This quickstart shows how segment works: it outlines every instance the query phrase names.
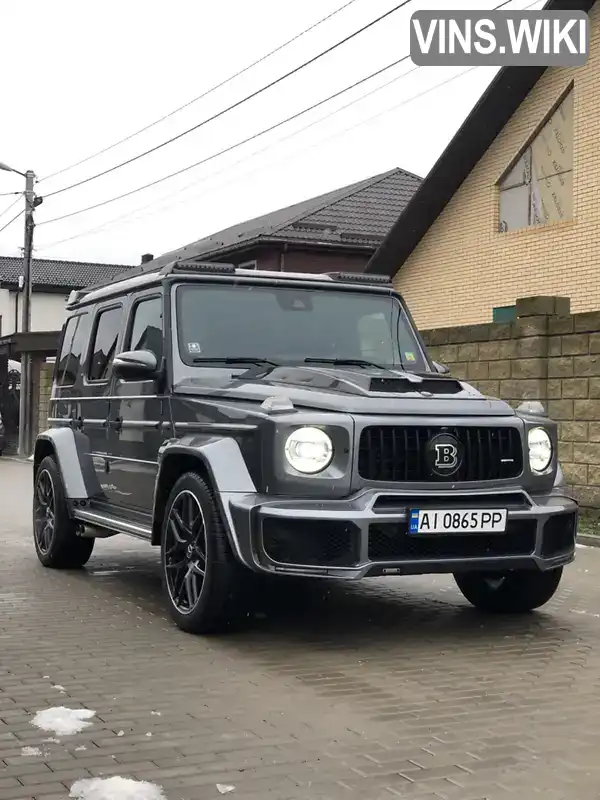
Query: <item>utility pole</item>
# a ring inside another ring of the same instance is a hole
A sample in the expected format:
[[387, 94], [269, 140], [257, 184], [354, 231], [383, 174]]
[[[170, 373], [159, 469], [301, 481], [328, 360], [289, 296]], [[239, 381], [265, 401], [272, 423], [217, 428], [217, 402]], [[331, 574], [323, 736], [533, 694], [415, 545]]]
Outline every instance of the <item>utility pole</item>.
[[[34, 209], [43, 202], [43, 198], [36, 196], [34, 189], [36, 175], [31, 169], [24, 173], [0, 161], [0, 170], [18, 174], [25, 178], [25, 216], [23, 258], [24, 263], [22, 313], [21, 331], [27, 334], [31, 328], [31, 309], [32, 285], [31, 264], [32, 260], [34, 224], [33, 213]], [[30, 353], [21, 352], [21, 369], [18, 452], [20, 456], [25, 457], [29, 455], [32, 447], [31, 438], [32, 411], [31, 404], [31, 386], [32, 382], [31, 359]]]
[[[36, 205], [34, 188], [35, 174], [29, 169], [25, 174], [26, 185], [25, 190], [25, 211], [23, 256], [24, 262], [24, 277], [22, 299], [22, 318], [21, 329], [23, 333], [29, 333], [31, 326], [31, 303], [32, 291], [31, 268], [34, 224], [33, 211]], [[31, 386], [32, 382], [31, 359], [30, 353], [22, 352], [21, 359], [20, 401], [19, 418], [18, 454], [22, 457], [27, 457], [31, 449], [30, 437], [32, 420], [31, 407]]]

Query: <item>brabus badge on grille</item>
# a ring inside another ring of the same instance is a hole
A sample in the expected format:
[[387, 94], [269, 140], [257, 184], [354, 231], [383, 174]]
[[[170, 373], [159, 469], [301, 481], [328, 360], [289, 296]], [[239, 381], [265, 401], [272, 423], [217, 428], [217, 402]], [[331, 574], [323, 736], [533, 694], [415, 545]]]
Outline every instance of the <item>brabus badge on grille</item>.
[[426, 457], [429, 469], [432, 474], [441, 477], [452, 476], [456, 474], [462, 465], [464, 456], [464, 448], [460, 441], [453, 435], [449, 433], [439, 433], [433, 437], [427, 442], [426, 449]]

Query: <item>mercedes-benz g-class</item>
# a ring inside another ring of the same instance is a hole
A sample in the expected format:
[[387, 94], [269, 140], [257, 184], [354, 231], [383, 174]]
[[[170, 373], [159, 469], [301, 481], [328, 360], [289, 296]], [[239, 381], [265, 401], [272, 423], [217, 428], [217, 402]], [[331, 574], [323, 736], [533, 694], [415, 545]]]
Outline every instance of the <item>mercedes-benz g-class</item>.
[[407, 307], [386, 278], [353, 274], [296, 274], [247, 270], [230, 265], [175, 262], [159, 269], [148, 266], [118, 282], [75, 293], [70, 300], [55, 370], [48, 428], [37, 437], [34, 458], [34, 542], [40, 562], [51, 568], [78, 568], [88, 561], [96, 538], [128, 533], [159, 547], [166, 599], [175, 622], [189, 632], [216, 632], [243, 613], [247, 587], [262, 574], [347, 579], [426, 573], [451, 573], [464, 596], [478, 608], [492, 612], [526, 612], [545, 604], [557, 590], [564, 565], [574, 558], [578, 508], [565, 483], [557, 456], [557, 428], [539, 403], [526, 403], [516, 410], [501, 400], [487, 397], [431, 361]]

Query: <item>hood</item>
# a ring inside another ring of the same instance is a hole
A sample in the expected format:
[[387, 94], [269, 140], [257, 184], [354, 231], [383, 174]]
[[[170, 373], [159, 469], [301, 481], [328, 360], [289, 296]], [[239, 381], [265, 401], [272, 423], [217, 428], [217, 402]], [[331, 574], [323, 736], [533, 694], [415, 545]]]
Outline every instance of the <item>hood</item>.
[[239, 400], [261, 403], [268, 397], [288, 398], [296, 407], [352, 413], [378, 414], [451, 415], [481, 415], [514, 416], [514, 410], [504, 401], [486, 397], [470, 385], [448, 376], [435, 373], [417, 374], [397, 370], [339, 367], [331, 368], [312, 366], [280, 366], [272, 368], [257, 367], [238, 374], [212, 371], [201, 378], [188, 377], [173, 387], [176, 394], [222, 397], [230, 401]]

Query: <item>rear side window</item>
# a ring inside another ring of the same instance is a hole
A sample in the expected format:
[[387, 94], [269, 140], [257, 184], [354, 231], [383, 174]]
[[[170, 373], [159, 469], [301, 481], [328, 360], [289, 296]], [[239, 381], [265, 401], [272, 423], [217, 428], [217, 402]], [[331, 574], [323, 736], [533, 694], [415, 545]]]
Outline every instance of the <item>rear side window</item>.
[[102, 381], [107, 380], [115, 353], [118, 339], [122, 324], [122, 306], [105, 309], [98, 315], [92, 344], [88, 375], [89, 381]]
[[125, 350], [149, 350], [155, 354], [159, 364], [163, 354], [163, 330], [162, 297], [153, 297], [138, 302], [134, 307], [132, 313], [132, 320], [129, 337], [125, 346]]
[[57, 372], [57, 383], [61, 386], [69, 386], [75, 383], [80, 370], [88, 336], [90, 315], [86, 313], [71, 318], [68, 322]]
[[71, 317], [67, 322], [64, 329], [61, 349], [57, 359], [55, 379], [58, 385], [65, 385], [65, 374], [71, 354], [71, 347], [74, 333], [79, 321], [79, 317]]

